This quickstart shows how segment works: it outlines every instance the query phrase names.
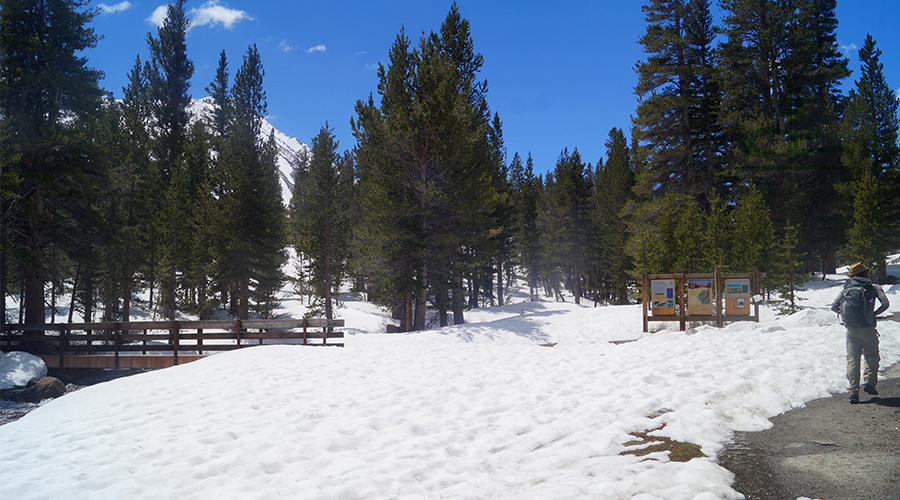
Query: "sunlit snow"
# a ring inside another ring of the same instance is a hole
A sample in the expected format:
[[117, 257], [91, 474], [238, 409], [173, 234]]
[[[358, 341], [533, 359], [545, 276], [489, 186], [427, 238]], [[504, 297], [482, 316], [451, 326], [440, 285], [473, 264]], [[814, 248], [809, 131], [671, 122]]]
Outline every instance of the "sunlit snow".
[[[642, 333], [641, 306], [596, 307], [551, 301], [517, 303], [498, 308], [467, 311], [467, 324], [410, 334], [383, 334], [387, 316], [367, 302], [348, 299], [339, 314], [347, 320], [345, 347], [259, 346], [218, 354], [196, 362], [98, 384], [49, 402], [18, 421], [0, 427], [0, 498], [33, 499], [274, 499], [486, 499], [737, 499], [732, 474], [718, 465], [716, 458], [735, 432], [763, 430], [771, 425], [767, 419], [811, 400], [846, 391], [844, 330], [828, 307], [845, 275], [809, 284], [801, 312], [785, 318], [764, 307], [760, 323], [734, 323], [721, 328], [694, 324], [687, 332], [677, 331], [677, 324], [650, 323], [655, 333]], [[665, 451], [642, 457], [622, 454], [633, 433], [656, 429], [652, 434], [700, 445], [706, 457], [674, 463]], [[883, 368], [900, 361], [900, 323], [885, 320], [879, 325]], [[283, 302], [283, 312], [299, 318], [305, 309], [294, 297]], [[884, 286], [894, 311], [900, 311], [900, 285]]]

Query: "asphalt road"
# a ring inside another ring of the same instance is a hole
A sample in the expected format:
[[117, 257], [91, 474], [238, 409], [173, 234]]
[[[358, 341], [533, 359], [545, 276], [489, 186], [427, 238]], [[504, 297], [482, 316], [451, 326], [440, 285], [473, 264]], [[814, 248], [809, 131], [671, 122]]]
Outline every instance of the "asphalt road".
[[737, 433], [734, 441], [720, 457], [720, 464], [736, 474], [734, 489], [750, 500], [795, 500], [802, 497], [825, 500], [900, 500], [900, 365], [894, 365], [883, 373], [877, 387], [880, 395], [872, 396], [860, 391], [860, 405], [849, 405], [847, 392], [810, 402], [806, 406], [772, 418], [773, 427], [763, 432]]

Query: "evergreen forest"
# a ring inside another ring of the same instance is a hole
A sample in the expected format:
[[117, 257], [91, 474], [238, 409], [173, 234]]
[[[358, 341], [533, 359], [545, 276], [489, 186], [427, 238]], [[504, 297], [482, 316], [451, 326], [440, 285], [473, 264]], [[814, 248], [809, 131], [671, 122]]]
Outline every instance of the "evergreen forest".
[[529, 153], [506, 151], [501, 117], [490, 108], [488, 85], [479, 72], [491, 59], [478, 52], [468, 21], [454, 2], [440, 27], [413, 40], [401, 29], [377, 70], [378, 87], [357, 101], [351, 123], [355, 144], [343, 150], [326, 122], [299, 156], [289, 205], [282, 203], [274, 136], [260, 136], [267, 111], [264, 64], [254, 44], [236, 60], [221, 52], [215, 78], [204, 87], [214, 111], [200, 120], [190, 120], [194, 63], [187, 56], [188, 19], [183, 0], [172, 0], [163, 26], [146, 36], [147, 57], [136, 56], [120, 101], [98, 85], [103, 74], [89, 65], [90, 50], [99, 40], [90, 23], [97, 12], [84, 0], [0, 0], [0, 246], [0, 294], [20, 303], [15, 315], [0, 301], [4, 323], [70, 322], [74, 310], [89, 320], [119, 321], [140, 309], [162, 318], [273, 317], [280, 291], [291, 279], [284, 272], [292, 248], [303, 264], [301, 287], [313, 297], [313, 314], [335, 317], [339, 293], [349, 288], [391, 311], [404, 332], [462, 323], [466, 309], [506, 303], [515, 280], [526, 282], [532, 300], [573, 296], [576, 303], [623, 304], [635, 301], [636, 279], [644, 268], [653, 273], [761, 270], [769, 297], [793, 307], [793, 289], [811, 276], [833, 273], [839, 264], [863, 260], [879, 281], [887, 281], [887, 256], [900, 249], [900, 155], [897, 95], [885, 80], [878, 42], [869, 35], [854, 62], [843, 56], [836, 39], [835, 0], [719, 0], [722, 19], [713, 19], [710, 0], [650, 0], [642, 7], [647, 29], [639, 41], [646, 56], [635, 64], [637, 105], [631, 122], [608, 131], [605, 158], [584, 159], [576, 148], [562, 149], [554, 166], [535, 166]]

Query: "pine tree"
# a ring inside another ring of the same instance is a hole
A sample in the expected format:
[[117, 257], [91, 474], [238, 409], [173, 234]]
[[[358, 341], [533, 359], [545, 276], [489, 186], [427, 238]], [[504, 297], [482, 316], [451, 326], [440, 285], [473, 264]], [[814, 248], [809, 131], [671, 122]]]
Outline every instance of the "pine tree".
[[148, 83], [149, 64], [142, 64], [138, 56], [129, 75], [128, 85], [123, 88], [124, 97], [121, 104], [122, 123], [120, 141], [127, 150], [126, 158], [112, 173], [115, 182], [119, 183], [121, 191], [118, 195], [127, 209], [121, 229], [124, 247], [121, 262], [123, 267], [122, 300], [122, 319], [128, 321], [131, 314], [132, 291], [137, 283], [139, 269], [143, 269], [143, 275], [148, 277], [150, 292], [150, 309], [153, 305], [153, 275], [157, 234], [159, 226], [153, 222], [159, 202], [157, 197], [161, 180], [150, 159], [149, 147], [151, 108]]
[[859, 53], [861, 64], [861, 75], [848, 95], [842, 129], [846, 147], [843, 158], [850, 180], [844, 187], [845, 197], [851, 200], [853, 209], [852, 224], [848, 232], [848, 248], [852, 254], [875, 266], [876, 273], [881, 277], [886, 276], [886, 255], [900, 244], [900, 201], [900, 146], [898, 142], [898, 108], [900, 104], [894, 92], [886, 82], [880, 58], [882, 51], [876, 48], [876, 41], [869, 35]]
[[[885, 258], [887, 248], [882, 236], [884, 232], [879, 221], [878, 207], [880, 203], [878, 186], [873, 173], [867, 169], [862, 171], [858, 180], [852, 183], [853, 201], [852, 221], [847, 233], [848, 242], [847, 246], [848, 260], [865, 262], [868, 267], [878, 263]], [[885, 276], [879, 273], [876, 266], [876, 275]]]
[[188, 138], [188, 107], [190, 103], [190, 80], [194, 71], [194, 65], [187, 56], [186, 47], [187, 32], [190, 26], [184, 6], [184, 0], [177, 0], [168, 5], [166, 18], [154, 37], [148, 33], [147, 40], [150, 56], [150, 67], [148, 78], [153, 127], [152, 150], [162, 182], [161, 191], [161, 231], [166, 237], [157, 241], [167, 243], [169, 249], [158, 252], [167, 256], [166, 268], [168, 280], [162, 282], [161, 290], [168, 318], [174, 319], [176, 315], [179, 266], [178, 255], [183, 252], [179, 246], [179, 234], [184, 239], [187, 226], [183, 203], [186, 194], [176, 191], [182, 184], [176, 181], [182, 178], [185, 160], [185, 149]]
[[794, 216], [802, 248], [827, 262], [834, 250], [833, 240], [841, 235], [840, 222], [833, 189], [839, 164], [839, 147], [835, 130], [839, 101], [839, 81], [848, 75], [846, 60], [841, 57], [834, 33], [836, 26], [833, 1], [790, 0], [784, 1], [726, 0], [720, 4], [726, 14], [724, 32], [727, 39], [718, 50], [718, 66], [721, 72], [720, 83], [723, 95], [720, 118], [729, 146], [725, 154], [730, 170], [743, 181], [756, 183], [766, 199], [776, 225], [783, 227], [788, 216]]
[[184, 145], [187, 141], [190, 99], [190, 80], [194, 71], [194, 65], [187, 56], [186, 45], [187, 31], [191, 25], [184, 7], [184, 0], [175, 0], [175, 4], [169, 3], [166, 17], [155, 38], [148, 32], [147, 41], [151, 56], [148, 76], [155, 130], [154, 154], [157, 158], [161, 175], [167, 181], [171, 180], [174, 170], [181, 166]]
[[99, 111], [101, 91], [98, 82], [103, 73], [88, 67], [80, 52], [94, 47], [99, 39], [88, 25], [97, 11], [82, 10], [87, 1], [23, 2], [5, 0], [0, 3], [0, 114], [2, 201], [2, 217], [0, 288], [4, 301], [7, 290], [7, 268], [14, 263], [20, 267], [25, 285], [24, 302], [24, 322], [29, 323], [44, 323], [44, 288], [48, 249], [66, 241], [64, 219], [78, 220], [90, 203], [85, 194], [85, 189], [98, 183], [85, 145], [84, 122]]
[[379, 69], [380, 107], [372, 99], [357, 103], [358, 118], [352, 123], [358, 142], [356, 153], [359, 167], [360, 185], [367, 208], [362, 211], [373, 216], [366, 233], [375, 243], [377, 258], [369, 262], [379, 289], [377, 297], [403, 313], [405, 329], [424, 329], [428, 297], [443, 307], [446, 288], [453, 291], [452, 304], [455, 322], [462, 322], [463, 277], [467, 275], [472, 283], [479, 284], [479, 275], [493, 259], [497, 233], [496, 210], [502, 199], [497, 190], [503, 178], [501, 156], [485, 98], [486, 84], [476, 79], [484, 58], [474, 52], [468, 25], [454, 3], [439, 32], [424, 36], [414, 51], [402, 31], [390, 50], [390, 67]]
[[805, 257], [804, 253], [798, 249], [800, 244], [797, 228], [788, 221], [780, 241], [777, 247], [777, 259], [773, 271], [773, 281], [779, 293], [779, 297], [783, 304], [779, 311], [783, 314], [793, 314], [799, 310], [798, 302], [803, 299], [797, 296], [796, 292], [803, 289], [803, 285], [809, 278], [808, 274], [800, 272], [801, 266]]
[[598, 162], [594, 180], [593, 225], [595, 233], [594, 243], [597, 247], [596, 265], [600, 272], [598, 285], [604, 291], [603, 298], [616, 304], [623, 304], [628, 302], [627, 284], [629, 280], [630, 261], [626, 252], [627, 226], [622, 214], [625, 206], [632, 197], [631, 192], [634, 185], [634, 174], [631, 162], [631, 156], [624, 133], [621, 129], [612, 128], [605, 144], [607, 151], [607, 162]]
[[310, 268], [312, 285], [317, 298], [321, 300], [325, 317], [330, 320], [334, 317], [335, 293], [346, 273], [349, 250], [350, 229], [352, 213], [348, 211], [353, 179], [352, 173], [342, 172], [341, 168], [353, 167], [338, 155], [338, 143], [327, 123], [312, 140], [311, 151], [302, 153], [297, 159], [298, 168], [296, 172], [290, 210], [294, 236], [294, 245], [300, 254], [312, 259]]
[[[530, 300], [537, 300], [538, 278], [541, 271], [540, 262], [540, 242], [542, 238], [538, 228], [538, 208], [540, 204], [540, 197], [543, 187], [538, 179], [534, 175], [533, 160], [529, 152], [524, 167], [519, 175], [514, 175], [514, 191], [520, 199], [516, 205], [515, 229], [513, 239], [513, 245], [518, 258], [526, 273], [526, 277], [529, 287], [529, 294]], [[516, 173], [521, 162], [517, 152], [510, 166], [512, 172]]]
[[713, 38], [708, 1], [695, 1], [688, 4], [681, 0], [654, 0], [643, 8], [648, 25], [646, 34], [639, 40], [649, 55], [646, 61], [637, 64], [638, 82], [634, 92], [641, 98], [634, 121], [636, 133], [648, 149], [647, 169], [642, 171], [638, 182], [640, 192], [653, 198], [668, 191], [672, 191], [692, 196], [705, 203], [708, 193], [716, 188], [717, 137], [715, 108], [718, 96], [712, 76], [711, 45]]
[[214, 136], [221, 139], [225, 139], [230, 117], [229, 77], [225, 50], [220, 53], [219, 63], [214, 80], [210, 84], [205, 90], [212, 99], [213, 109], [213, 113], [208, 119], [209, 126]]
[[561, 153], [548, 184], [548, 193], [553, 205], [551, 220], [558, 229], [553, 245], [568, 288], [575, 295], [575, 301], [578, 305], [583, 294], [582, 279], [587, 272], [586, 252], [592, 231], [590, 213], [593, 186], [585, 166], [577, 149], [570, 154], [566, 149]]
[[221, 290], [229, 290], [237, 301], [236, 315], [241, 319], [249, 318], [251, 293], [258, 307], [267, 309], [284, 278], [280, 268], [287, 258], [284, 249], [287, 242], [286, 219], [278, 179], [274, 135], [264, 142], [260, 138], [261, 121], [267, 107], [263, 81], [264, 72], [257, 47], [253, 45], [248, 50], [236, 75], [232, 91], [232, 116], [219, 159], [223, 177], [222, 185], [221, 214], [227, 222], [224, 226], [227, 232], [223, 242], [224, 254], [219, 262], [218, 282]]
[[730, 272], [751, 272], [753, 267], [757, 267], [764, 271], [772, 271], [774, 236], [770, 213], [759, 190], [750, 185], [737, 203], [734, 213], [734, 227], [731, 238], [731, 246], [727, 261], [726, 270]]

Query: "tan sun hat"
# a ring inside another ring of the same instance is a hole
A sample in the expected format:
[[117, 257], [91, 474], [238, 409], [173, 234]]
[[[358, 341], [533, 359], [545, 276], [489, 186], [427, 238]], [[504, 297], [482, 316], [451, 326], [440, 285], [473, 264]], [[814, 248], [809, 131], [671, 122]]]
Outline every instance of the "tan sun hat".
[[862, 262], [858, 262], [851, 265], [849, 269], [848, 276], [851, 277], [862, 275], [868, 272], [868, 270]]

